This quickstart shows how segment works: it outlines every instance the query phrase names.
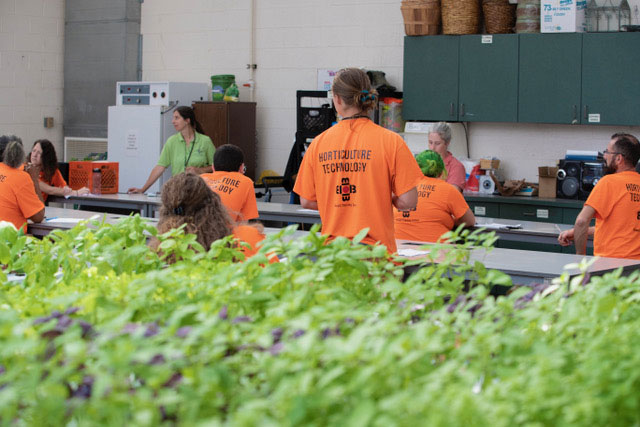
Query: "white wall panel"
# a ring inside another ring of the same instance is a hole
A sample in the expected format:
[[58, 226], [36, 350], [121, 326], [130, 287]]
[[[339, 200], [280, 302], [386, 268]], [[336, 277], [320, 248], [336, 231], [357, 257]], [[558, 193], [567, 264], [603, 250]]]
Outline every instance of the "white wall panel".
[[[389, 83], [402, 90], [404, 29], [399, 0], [256, 0], [255, 61], [258, 65], [255, 75], [255, 99], [257, 103], [258, 171], [271, 168], [282, 174], [294, 137], [296, 124], [295, 97], [296, 90], [316, 90], [317, 69], [355, 66], [384, 71]], [[250, 0], [209, 1], [205, 0], [152, 0], [142, 4], [142, 31], [145, 40], [143, 52], [143, 80], [165, 80], [209, 81], [212, 74], [235, 74], [238, 84], [247, 80], [250, 74], [244, 65], [250, 62]], [[625, 130], [639, 135], [640, 128], [624, 128], [548, 125], [475, 123], [469, 125], [471, 157], [501, 156], [503, 171], [507, 178], [537, 180], [537, 165], [552, 165], [568, 149], [603, 149], [611, 133]], [[248, 100], [248, 90], [239, 85], [241, 100]]]

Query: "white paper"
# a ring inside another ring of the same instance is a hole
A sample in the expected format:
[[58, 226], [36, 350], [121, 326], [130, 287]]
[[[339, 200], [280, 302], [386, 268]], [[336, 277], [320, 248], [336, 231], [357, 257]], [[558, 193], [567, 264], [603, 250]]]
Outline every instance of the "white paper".
[[81, 221], [98, 219], [101, 216], [96, 214], [97, 215], [94, 215], [89, 218], [80, 218], [62, 217], [47, 219], [45, 219], [45, 222], [50, 223], [56, 223], [75, 224], [79, 223]]
[[399, 250], [398, 251], [398, 255], [404, 257], [413, 257], [417, 256], [426, 255], [430, 252], [428, 251], [423, 250], [407, 249], [401, 249]]
[[299, 209], [296, 211], [301, 212], [316, 213], [320, 213], [318, 212], [320, 211], [311, 209], [306, 209], [302, 208], [304, 209]]
[[137, 157], [138, 152], [139, 148], [139, 139], [138, 130], [128, 130], [126, 136], [126, 140], [125, 151], [127, 156], [132, 157]]
[[322, 91], [326, 91], [331, 90], [332, 83], [334, 78], [337, 71], [329, 69], [317, 69], [317, 90]]
[[487, 223], [481, 224], [477, 223], [475, 227], [481, 228], [494, 229], [498, 230], [503, 229], [517, 229], [522, 228], [521, 224], [511, 224], [491, 223]]

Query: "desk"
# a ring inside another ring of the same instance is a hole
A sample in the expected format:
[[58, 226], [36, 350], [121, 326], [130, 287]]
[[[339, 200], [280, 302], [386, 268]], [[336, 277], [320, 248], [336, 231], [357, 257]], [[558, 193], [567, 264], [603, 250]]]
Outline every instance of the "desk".
[[[488, 231], [495, 231], [500, 240], [505, 241], [552, 245], [559, 246], [557, 240], [558, 234], [562, 231], [570, 229], [573, 226], [566, 224], [557, 224], [532, 221], [523, 221], [498, 218], [476, 217], [477, 222], [476, 227], [482, 227], [483, 224], [492, 224], [519, 225], [523, 228], [517, 229], [491, 229]], [[299, 205], [275, 203], [258, 202], [259, 219], [308, 224], [321, 223], [319, 213], [315, 211], [304, 209]], [[588, 247], [593, 247], [592, 237], [590, 237], [588, 243]]]
[[[579, 262], [584, 258], [590, 259], [594, 257], [565, 254], [553, 254], [542, 252], [495, 248], [489, 252], [483, 249], [472, 250], [470, 262], [480, 261], [488, 268], [498, 270], [510, 275], [514, 284], [527, 284], [544, 282], [560, 275], [564, 270], [565, 265]], [[46, 207], [45, 213], [48, 218], [75, 218], [88, 219], [96, 216], [100, 221], [103, 217], [107, 223], [113, 224], [127, 216], [121, 215], [51, 207]], [[599, 258], [589, 267], [589, 272], [593, 275], [601, 275], [621, 267], [625, 275], [640, 268], [640, 260], [632, 260], [613, 258]], [[56, 229], [72, 229], [77, 223], [59, 222], [52, 220], [39, 223], [29, 223], [27, 231], [35, 236], [41, 237]], [[398, 240], [398, 249], [418, 249], [423, 243]], [[294, 239], [304, 236], [308, 232], [297, 230], [290, 238]], [[281, 229], [273, 228], [265, 228], [265, 234], [277, 233]], [[576, 275], [580, 272], [575, 269], [569, 271], [569, 275]], [[157, 219], [147, 219], [151, 224], [157, 224]]]
[[[122, 215], [89, 211], [52, 207], [48, 206], [45, 209], [45, 220], [40, 223], [28, 222], [28, 233], [38, 237], [42, 237], [47, 235], [52, 231], [57, 229], [66, 230], [70, 229], [76, 226], [78, 222], [61, 221], [65, 219], [75, 219], [86, 220], [94, 218], [98, 221], [102, 221], [104, 219], [106, 223], [114, 224], [126, 216]], [[150, 222], [157, 223], [157, 220], [149, 219]]]
[[[511, 249], [493, 248], [490, 252], [480, 248], [471, 250], [469, 263], [480, 261], [486, 268], [498, 270], [511, 276], [513, 284], [525, 285], [537, 283], [548, 282], [552, 279], [561, 275], [566, 265], [578, 263], [584, 258], [591, 260], [596, 257], [588, 256], [554, 253], [554, 254], [542, 252]], [[588, 272], [592, 275], [602, 275], [621, 267], [623, 268], [623, 274], [627, 275], [636, 270], [640, 269], [640, 260], [600, 257], [589, 267]], [[398, 250], [407, 249], [416, 249], [420, 248], [420, 243], [398, 240]], [[579, 269], [566, 269], [571, 277], [580, 274]]]
[[259, 215], [259, 220], [265, 221], [266, 220], [310, 224], [321, 223], [320, 217], [318, 211], [305, 209], [298, 205], [278, 203], [257, 202]]
[[[36, 237], [42, 237], [47, 235], [52, 231], [58, 229], [63, 230], [67, 230], [76, 226], [78, 222], [62, 221], [60, 220], [70, 218], [85, 220], [94, 218], [98, 221], [104, 220], [106, 223], [113, 224], [128, 216], [123, 215], [71, 209], [52, 207], [45, 207], [45, 217], [51, 219], [38, 223], [28, 222], [28, 232]], [[293, 239], [305, 236], [309, 232], [297, 230], [292, 235], [287, 237], [287, 240]], [[264, 234], [274, 234], [282, 230], [278, 228], [264, 227]], [[154, 218], [146, 218], [151, 225], [157, 226], [158, 219]]]
[[67, 198], [59, 196], [49, 196], [48, 201], [60, 203], [64, 205], [71, 204], [77, 204], [87, 206], [92, 206], [136, 210], [140, 212], [141, 216], [146, 217], [153, 218], [155, 210], [160, 206], [161, 202], [160, 197], [151, 197], [144, 194], [135, 194], [119, 193], [113, 194], [75, 196]]

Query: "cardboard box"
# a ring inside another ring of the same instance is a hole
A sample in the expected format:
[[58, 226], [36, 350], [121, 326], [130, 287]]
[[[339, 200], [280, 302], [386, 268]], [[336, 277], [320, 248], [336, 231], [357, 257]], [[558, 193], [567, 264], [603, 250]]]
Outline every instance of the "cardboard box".
[[69, 164], [69, 187], [75, 190], [86, 187], [93, 191], [92, 175], [94, 167], [101, 169], [101, 194], [115, 194], [118, 192], [119, 168], [119, 162], [99, 161], [71, 161]]
[[499, 167], [500, 161], [499, 159], [481, 159], [480, 162], [480, 169], [496, 169]]
[[545, 198], [556, 198], [556, 188], [558, 167], [543, 166], [538, 168], [539, 170], [539, 186], [538, 197]]
[[586, 32], [586, 19], [585, 15], [587, 3], [587, 0], [541, 0], [540, 11], [540, 33], [559, 33]]

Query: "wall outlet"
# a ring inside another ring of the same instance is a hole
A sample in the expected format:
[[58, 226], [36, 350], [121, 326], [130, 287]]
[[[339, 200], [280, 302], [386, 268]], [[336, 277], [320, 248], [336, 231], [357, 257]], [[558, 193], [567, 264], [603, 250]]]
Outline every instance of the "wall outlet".
[[44, 127], [47, 128], [53, 128], [54, 126], [54, 118], [52, 117], [45, 117], [44, 120]]

